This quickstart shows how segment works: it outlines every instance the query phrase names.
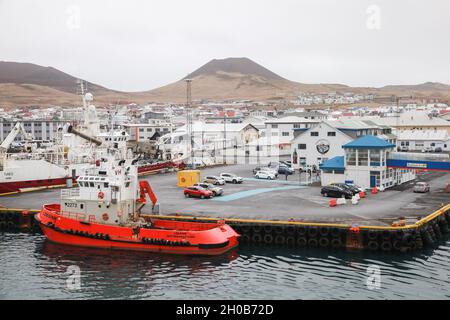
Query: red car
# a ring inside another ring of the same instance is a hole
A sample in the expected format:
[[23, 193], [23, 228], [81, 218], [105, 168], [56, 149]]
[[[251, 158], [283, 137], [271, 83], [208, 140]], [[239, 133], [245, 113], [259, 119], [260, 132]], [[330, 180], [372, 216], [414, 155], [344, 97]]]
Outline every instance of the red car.
[[213, 197], [213, 192], [198, 186], [192, 186], [184, 189], [184, 193], [185, 197], [189, 198], [190, 197], [198, 197], [202, 199], [209, 198]]

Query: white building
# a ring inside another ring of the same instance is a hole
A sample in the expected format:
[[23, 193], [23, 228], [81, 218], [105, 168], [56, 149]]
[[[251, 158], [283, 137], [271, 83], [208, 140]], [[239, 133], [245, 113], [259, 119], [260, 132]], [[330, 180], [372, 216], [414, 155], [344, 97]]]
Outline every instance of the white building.
[[124, 127], [128, 129], [129, 136], [131, 141], [140, 142], [146, 142], [152, 139], [155, 139], [166, 134], [171, 132], [171, 123], [165, 120], [154, 119], [149, 121], [149, 123], [125, 124]]
[[307, 129], [313, 127], [319, 123], [320, 123], [320, 120], [316, 120], [303, 118], [294, 116], [290, 116], [277, 119], [269, 120], [265, 122], [265, 129], [264, 133], [265, 139], [261, 141], [260, 145], [265, 145], [269, 148], [274, 148], [278, 147], [280, 155], [289, 155], [291, 150], [291, 143], [294, 138], [294, 134], [295, 130], [302, 129]]
[[[259, 130], [252, 125], [247, 123], [226, 124], [206, 123], [199, 121], [192, 124], [192, 133], [194, 149], [199, 150], [203, 149], [208, 150], [218, 150], [225, 148], [240, 148], [259, 138]], [[174, 148], [178, 145], [185, 144], [188, 139], [186, 127], [185, 125], [176, 129], [173, 135], [167, 134], [162, 137], [161, 141], [164, 141], [165, 148]], [[173, 144], [172, 147], [168, 145]]]
[[417, 151], [421, 152], [425, 148], [432, 148], [433, 150], [450, 151], [450, 135], [447, 130], [403, 130], [398, 132], [397, 147], [407, 147], [409, 151]]
[[346, 120], [327, 121], [323, 121], [311, 128], [307, 129], [294, 129], [297, 133], [291, 144], [291, 154], [293, 165], [297, 168], [307, 166], [317, 166], [331, 158], [344, 155], [344, 151], [341, 146], [360, 137], [368, 135], [374, 135], [386, 140], [391, 143], [395, 144], [396, 138], [391, 132], [391, 128], [383, 126], [379, 126], [369, 121], [354, 120], [344, 119]]
[[296, 170], [300, 167], [311, 166], [315, 165], [317, 168], [323, 162], [331, 158], [344, 155], [343, 145], [353, 140], [353, 138], [334, 127], [327, 122], [322, 122], [314, 127], [305, 130], [292, 140], [291, 147], [291, 153], [293, 166]]

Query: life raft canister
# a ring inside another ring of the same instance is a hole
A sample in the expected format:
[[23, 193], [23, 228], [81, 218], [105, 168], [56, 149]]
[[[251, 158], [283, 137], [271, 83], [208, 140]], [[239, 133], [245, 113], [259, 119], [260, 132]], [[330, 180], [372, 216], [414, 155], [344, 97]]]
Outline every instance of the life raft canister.
[[105, 195], [104, 192], [100, 191], [98, 194], [98, 198], [101, 199], [103, 199]]
[[104, 221], [108, 221], [109, 219], [109, 215], [106, 213], [105, 212], [102, 216], [102, 218]]

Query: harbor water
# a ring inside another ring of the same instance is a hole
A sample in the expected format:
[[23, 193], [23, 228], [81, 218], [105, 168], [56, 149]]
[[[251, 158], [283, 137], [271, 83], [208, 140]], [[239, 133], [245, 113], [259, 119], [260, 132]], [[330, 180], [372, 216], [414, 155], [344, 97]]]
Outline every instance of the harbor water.
[[242, 246], [234, 252], [218, 257], [196, 257], [161, 255], [149, 253], [110, 251], [62, 246], [50, 243], [41, 235], [30, 234], [1, 233], [0, 238], [0, 299], [238, 299], [450, 299], [450, 240], [443, 241], [436, 248], [412, 254], [374, 254], [367, 252], [329, 251], [325, 250], [276, 248]]

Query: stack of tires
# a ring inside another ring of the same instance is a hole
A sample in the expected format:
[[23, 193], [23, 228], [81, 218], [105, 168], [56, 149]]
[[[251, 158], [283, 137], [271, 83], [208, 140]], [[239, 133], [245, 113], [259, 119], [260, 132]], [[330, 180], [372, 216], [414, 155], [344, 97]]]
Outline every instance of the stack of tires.
[[12, 212], [3, 212], [5, 213], [0, 213], [0, 231], [7, 232], [15, 232], [19, 231], [19, 220], [20, 218], [18, 213]]
[[423, 240], [423, 244], [428, 246], [432, 246], [444, 238], [450, 231], [450, 211], [447, 211], [446, 213], [437, 217], [433, 220], [424, 225], [420, 229], [420, 233]]
[[333, 248], [337, 249], [345, 246], [345, 240], [346, 230], [338, 228], [325, 226], [292, 225], [272, 224], [256, 224], [252, 225], [246, 224], [236, 224], [232, 226], [236, 232], [241, 234], [240, 243], [249, 243], [255, 245], [262, 245], [266, 246], [273, 245], [289, 247]]
[[396, 230], [365, 230], [363, 234], [363, 243], [365, 248], [371, 251], [393, 252], [404, 252], [417, 250], [423, 248], [422, 238], [419, 232], [415, 229], [398, 229]]

